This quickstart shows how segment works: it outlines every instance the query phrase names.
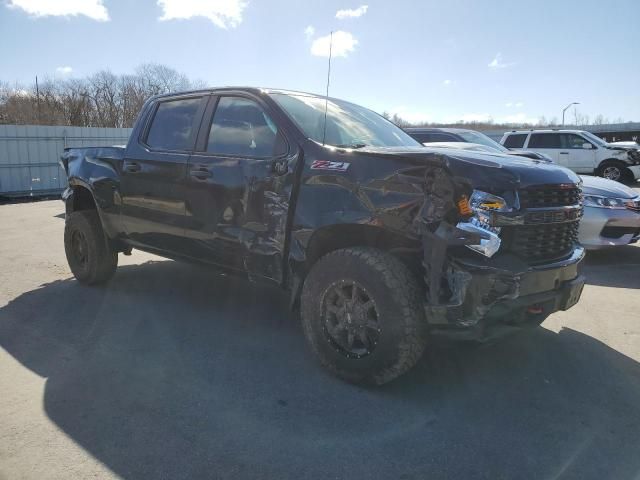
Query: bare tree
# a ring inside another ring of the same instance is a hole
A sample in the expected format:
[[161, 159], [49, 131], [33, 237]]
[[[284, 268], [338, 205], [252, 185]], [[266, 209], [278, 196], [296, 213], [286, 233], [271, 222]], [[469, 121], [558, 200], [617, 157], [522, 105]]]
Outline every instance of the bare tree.
[[39, 83], [38, 96], [34, 85], [26, 88], [17, 85], [12, 89], [6, 82], [0, 83], [0, 123], [63, 125], [111, 127], [128, 127], [132, 126], [143, 104], [150, 96], [195, 88], [203, 85], [204, 82], [192, 82], [186, 76], [167, 66], [156, 64], [144, 64], [139, 67], [134, 74], [117, 75], [107, 70], [101, 71], [83, 79], [58, 80], [46, 79]]

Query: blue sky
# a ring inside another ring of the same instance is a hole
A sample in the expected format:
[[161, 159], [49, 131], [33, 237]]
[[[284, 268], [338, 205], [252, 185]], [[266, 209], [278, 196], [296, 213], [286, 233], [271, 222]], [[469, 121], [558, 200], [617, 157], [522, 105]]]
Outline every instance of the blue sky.
[[287, 88], [323, 93], [326, 79], [326, 37], [332, 29], [335, 33], [331, 94], [380, 111], [396, 112], [409, 120], [455, 121], [460, 119], [535, 120], [541, 116], [560, 117], [563, 106], [577, 100], [579, 113], [640, 121], [640, 0], [540, 0], [535, 2], [484, 0], [307, 1], [272, 0], [0, 0], [0, 81], [31, 83], [34, 77], [83, 77], [103, 68], [118, 73], [131, 72], [141, 63], [158, 61], [210, 85], [248, 85]]

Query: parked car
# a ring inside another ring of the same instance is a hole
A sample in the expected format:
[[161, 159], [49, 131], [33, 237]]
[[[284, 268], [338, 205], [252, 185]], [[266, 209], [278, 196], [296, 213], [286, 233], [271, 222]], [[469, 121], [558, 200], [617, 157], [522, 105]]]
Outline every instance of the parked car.
[[154, 97], [145, 103], [126, 147], [66, 148], [61, 160], [68, 177], [64, 245], [70, 268], [79, 283], [91, 284], [105, 282], [115, 274], [119, 253], [129, 254], [134, 247], [171, 258], [195, 261], [277, 285], [289, 292], [292, 306], [299, 305], [304, 334], [323, 365], [338, 376], [351, 382], [384, 384], [413, 367], [427, 346], [427, 336], [439, 334], [456, 338], [483, 339], [507, 330], [538, 325], [551, 313], [572, 307], [579, 300], [585, 279], [578, 272], [585, 251], [576, 241], [581, 212], [579, 178], [569, 170], [549, 164], [513, 162], [512, 157], [471, 152], [451, 154], [430, 152], [393, 124], [369, 110], [344, 101], [303, 93], [253, 88], [223, 88]]
[[[424, 145], [430, 145], [434, 143], [438, 143], [443, 146], [444, 143], [471, 143], [477, 145], [483, 145], [494, 151], [519, 156], [540, 160], [551, 161], [551, 159], [543, 153], [530, 151], [511, 151], [500, 144], [483, 133], [468, 129], [452, 128], [427, 128], [414, 127], [410, 128], [404, 128], [406, 132], [415, 139]], [[478, 150], [475, 146], [473, 149]]]
[[640, 238], [640, 193], [617, 182], [603, 178], [588, 176], [582, 176], [583, 181], [584, 213], [579, 230], [579, 242], [588, 249], [596, 249], [610, 246], [625, 245], [637, 242]]
[[[448, 148], [452, 149], [476, 151], [480, 152], [504, 154], [510, 155], [514, 157], [525, 158], [532, 160], [537, 160], [552, 163], [551, 159], [545, 155], [534, 152], [516, 152], [507, 150], [499, 144], [496, 143], [501, 149], [492, 146], [480, 144], [463, 142], [433, 142], [429, 143], [424, 143], [423, 146], [430, 148]], [[525, 153], [527, 155], [521, 155], [521, 153]]]
[[634, 147], [616, 146], [607, 143], [595, 135], [587, 131], [558, 129], [550, 130], [511, 131], [504, 134], [500, 143], [511, 150], [518, 151], [540, 151], [548, 155], [553, 161], [578, 173], [593, 174], [616, 181], [630, 181], [640, 178], [640, 150]]

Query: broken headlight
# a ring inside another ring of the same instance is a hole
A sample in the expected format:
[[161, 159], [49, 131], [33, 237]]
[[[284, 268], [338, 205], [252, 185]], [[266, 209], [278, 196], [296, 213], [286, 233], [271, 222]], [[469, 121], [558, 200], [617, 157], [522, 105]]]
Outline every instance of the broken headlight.
[[466, 231], [478, 234], [481, 239], [479, 244], [473, 245], [467, 245], [467, 247], [487, 257], [491, 257], [499, 250], [501, 242], [499, 235], [501, 229], [491, 225], [492, 212], [506, 212], [510, 210], [507, 205], [505, 200], [498, 196], [478, 190], [474, 190], [469, 202], [473, 215], [465, 221], [458, 223], [457, 228]]

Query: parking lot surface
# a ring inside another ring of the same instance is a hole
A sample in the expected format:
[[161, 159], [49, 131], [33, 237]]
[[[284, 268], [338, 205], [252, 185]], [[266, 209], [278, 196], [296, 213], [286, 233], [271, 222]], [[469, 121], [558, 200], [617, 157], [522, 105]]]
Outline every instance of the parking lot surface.
[[414, 371], [381, 388], [359, 388], [330, 377], [316, 362], [305, 343], [296, 316], [287, 310], [287, 298], [277, 290], [139, 252], [122, 259], [117, 274], [107, 287], [84, 288], [71, 277], [63, 251], [64, 214], [61, 201], [0, 205], [0, 479], [138, 478], [339, 478], [424, 479], [451, 478], [638, 479], [640, 464], [640, 246], [589, 254], [585, 268], [588, 281], [581, 302], [568, 312], [555, 314], [540, 328], [483, 346], [435, 342]]

